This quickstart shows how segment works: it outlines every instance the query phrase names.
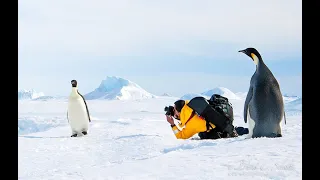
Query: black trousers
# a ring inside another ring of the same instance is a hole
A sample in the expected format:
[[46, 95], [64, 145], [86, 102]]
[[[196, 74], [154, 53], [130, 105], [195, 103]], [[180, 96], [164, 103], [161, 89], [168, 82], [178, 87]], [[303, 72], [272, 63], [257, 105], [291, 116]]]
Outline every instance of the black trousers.
[[[200, 138], [201, 139], [217, 139], [224, 138], [228, 137], [228, 134], [225, 132], [218, 131], [217, 128], [212, 129], [211, 131], [207, 132], [202, 132], [198, 133], [198, 135]], [[250, 133], [249, 132], [248, 128], [240, 127], [235, 127], [235, 129], [238, 135], [240, 136], [246, 134]]]

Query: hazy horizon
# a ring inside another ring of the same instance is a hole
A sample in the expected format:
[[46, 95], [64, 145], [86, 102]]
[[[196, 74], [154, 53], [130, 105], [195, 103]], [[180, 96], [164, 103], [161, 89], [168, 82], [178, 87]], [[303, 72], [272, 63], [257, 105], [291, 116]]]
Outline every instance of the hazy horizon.
[[94, 90], [106, 76], [117, 76], [133, 81], [150, 93], [157, 95], [165, 93], [175, 96], [181, 96], [187, 93], [197, 93], [220, 86], [225, 87], [234, 92], [247, 92], [249, 85], [250, 79], [255, 70], [255, 66], [249, 57], [237, 51], [250, 47], [255, 47], [261, 54], [265, 62], [278, 80], [283, 94], [302, 96], [302, 0], [288, 0], [278, 1], [274, 0], [264, 1], [243, 0], [217, 1], [205, 0], [200, 2], [178, 0], [173, 2], [166, 0], [159, 2], [141, 0], [133, 2], [126, 0], [113, 1], [107, 0], [96, 0], [92, 1], [76, 0], [65, 1], [32, 0], [18, 2], [18, 56], [18, 89], [33, 89], [48, 95], [68, 95], [70, 90], [70, 79], [77, 79], [79, 83], [79, 89], [84, 94]]

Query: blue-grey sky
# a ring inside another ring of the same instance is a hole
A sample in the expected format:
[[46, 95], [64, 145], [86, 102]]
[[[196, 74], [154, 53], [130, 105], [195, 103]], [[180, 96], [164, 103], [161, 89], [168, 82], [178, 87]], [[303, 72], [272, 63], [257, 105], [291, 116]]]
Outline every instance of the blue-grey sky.
[[85, 94], [95, 89], [106, 76], [117, 76], [125, 78], [137, 83], [146, 90], [154, 94], [161, 94], [165, 92], [177, 96], [181, 96], [187, 93], [199, 93], [220, 86], [225, 87], [234, 92], [244, 92], [248, 90], [250, 79], [255, 70], [255, 65], [249, 57], [237, 51], [249, 47], [255, 47], [261, 54], [264, 60], [279, 81], [283, 94], [301, 95], [302, 83], [302, 0], [227, 0], [223, 1], [213, 0], [164, 0], [160, 1], [140, 0], [35, 0], [23, 1], [19, 0], [18, 14], [19, 56], [18, 85], [20, 89], [32, 89], [43, 92], [47, 95], [68, 95], [70, 90], [70, 79], [77, 79], [79, 83], [79, 90]]

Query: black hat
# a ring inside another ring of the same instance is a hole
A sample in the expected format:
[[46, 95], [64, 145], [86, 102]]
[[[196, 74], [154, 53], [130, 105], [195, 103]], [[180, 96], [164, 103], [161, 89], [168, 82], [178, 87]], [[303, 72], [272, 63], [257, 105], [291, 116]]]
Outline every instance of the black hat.
[[179, 112], [181, 112], [181, 110], [185, 104], [185, 101], [183, 100], [179, 100], [175, 102], [174, 105], [175, 105], [175, 109]]

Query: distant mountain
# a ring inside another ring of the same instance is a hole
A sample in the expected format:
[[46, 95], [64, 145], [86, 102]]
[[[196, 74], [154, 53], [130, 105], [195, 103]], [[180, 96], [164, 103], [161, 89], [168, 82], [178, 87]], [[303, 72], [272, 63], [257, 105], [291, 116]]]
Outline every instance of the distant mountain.
[[238, 96], [228, 89], [224, 87], [219, 87], [200, 93], [190, 93], [186, 94], [179, 98], [185, 100], [189, 100], [195, 97], [201, 96], [207, 98], [205, 99], [210, 99], [210, 97], [214, 94], [218, 94], [222, 96], [227, 97], [229, 99], [241, 99]]
[[161, 95], [160, 96], [170, 97], [172, 96], [166, 93], [164, 93]]
[[197, 97], [201, 96], [207, 98], [207, 99], [211, 98], [204, 95], [195, 93], [189, 93], [187, 94], [186, 94], [179, 98], [180, 99], [185, 100], [189, 100], [195, 97]]
[[234, 93], [230, 90], [224, 87], [218, 87], [204, 92], [202, 93], [201, 94], [201, 95], [208, 96], [209, 98], [214, 94], [218, 94], [222, 96], [227, 97], [229, 99], [240, 99], [240, 97], [239, 97]]
[[45, 95], [44, 94], [43, 92], [36, 92], [36, 91], [32, 89], [33, 90], [19, 90], [18, 93], [18, 100], [29, 100], [34, 99]]
[[106, 79], [101, 82], [98, 88], [97, 88], [93, 91], [89, 93], [84, 95], [84, 97], [88, 100], [98, 99], [113, 100], [134, 100], [138, 99], [155, 98], [156, 96], [148, 92], [135, 83], [129, 80], [122, 78], [114, 76], [107, 76]]

